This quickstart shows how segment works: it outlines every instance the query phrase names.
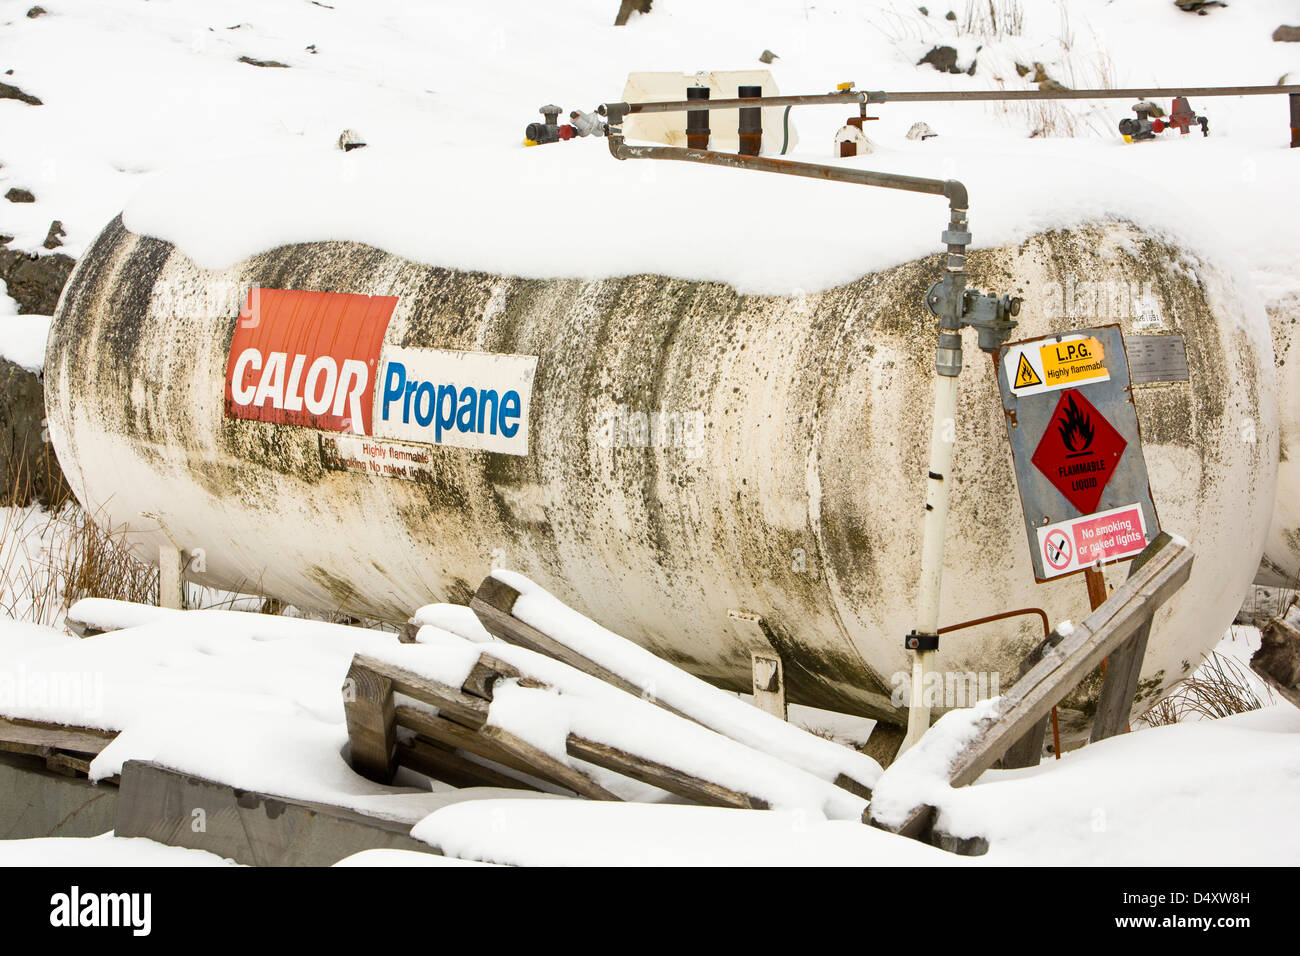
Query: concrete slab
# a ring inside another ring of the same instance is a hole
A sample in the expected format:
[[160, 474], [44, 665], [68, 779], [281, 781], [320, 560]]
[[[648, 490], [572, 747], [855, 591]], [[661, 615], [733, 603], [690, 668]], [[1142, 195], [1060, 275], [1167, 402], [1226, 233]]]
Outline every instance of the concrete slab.
[[0, 839], [22, 839], [42, 837], [90, 837], [112, 830], [115, 826], [119, 796], [118, 788], [110, 784], [94, 785], [83, 778], [64, 775], [46, 769], [43, 760], [14, 754], [0, 754]]

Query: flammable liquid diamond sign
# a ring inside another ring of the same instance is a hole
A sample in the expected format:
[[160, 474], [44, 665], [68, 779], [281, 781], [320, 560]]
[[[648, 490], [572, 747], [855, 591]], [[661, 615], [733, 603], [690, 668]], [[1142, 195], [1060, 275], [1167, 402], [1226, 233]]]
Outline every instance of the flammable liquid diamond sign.
[[1077, 572], [1095, 564], [1132, 558], [1160, 532], [1143, 454], [1123, 335], [1117, 324], [1007, 344], [995, 359], [1035, 577], [1040, 582]]

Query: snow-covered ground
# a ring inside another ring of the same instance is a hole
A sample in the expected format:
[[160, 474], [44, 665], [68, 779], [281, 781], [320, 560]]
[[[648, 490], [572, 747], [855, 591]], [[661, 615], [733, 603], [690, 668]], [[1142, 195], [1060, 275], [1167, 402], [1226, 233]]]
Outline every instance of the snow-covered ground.
[[[765, 48], [779, 55], [769, 68], [783, 93], [819, 92], [851, 79], [862, 90], [1032, 89], [1035, 63], [1067, 86], [1300, 83], [1300, 45], [1271, 41], [1274, 27], [1299, 20], [1293, 0], [1252, 0], [1190, 16], [1166, 0], [998, 0], [1023, 18], [996, 28], [961, 1], [949, 5], [872, 0], [821, 7], [781, 0], [656, 0], [652, 13], [613, 29], [611, 0], [414, 4], [397, 0], [118, 0], [41, 2], [46, 14], [29, 19], [30, 0], [0, 0], [0, 80], [42, 100], [41, 106], [0, 98], [0, 190], [29, 189], [35, 202], [0, 201], [0, 230], [11, 249], [38, 251], [55, 219], [67, 232], [59, 251], [81, 256], [105, 222], [124, 209], [130, 227], [177, 242], [203, 265], [222, 266], [279, 242], [355, 238], [422, 261], [530, 275], [602, 275], [648, 271], [727, 280], [746, 290], [789, 292], [822, 288], [936, 250], [944, 211], [933, 199], [805, 181], [762, 180], [722, 169], [614, 162], [601, 140], [522, 148], [522, 130], [544, 102], [584, 109], [619, 98], [629, 71], [752, 69]], [[385, 789], [348, 769], [339, 686], [353, 652], [392, 653], [393, 636], [307, 622], [240, 629], [216, 612], [180, 633], [162, 621], [101, 642], [76, 642], [57, 627], [0, 621], [0, 712], [126, 729], [95, 763], [101, 777], [136, 756], [272, 793], [334, 802], [416, 823], [416, 835], [459, 857], [501, 863], [752, 863], [953, 864], [1290, 863], [1300, 854], [1297, 831], [1276, 824], [1300, 815], [1300, 713], [1284, 702], [1228, 719], [1138, 730], [1029, 770], [988, 772], [975, 786], [936, 795], [949, 831], [988, 836], [991, 852], [974, 862], [802, 809], [745, 812], [660, 803], [604, 804], [479, 793], [474, 801], [421, 779]], [[1285, 96], [1194, 100], [1212, 133], [1126, 146], [1114, 128], [1132, 104], [1119, 100], [1056, 104], [889, 104], [866, 129], [877, 149], [853, 165], [966, 181], [977, 247], [1102, 214], [1135, 218], [1246, 274], [1275, 314], [1300, 308], [1300, 151], [1289, 151]], [[59, 609], [31, 586], [60, 535], [29, 508], [5, 510], [17, 533], [4, 535], [5, 610], [19, 618], [60, 625]], [[207, 855], [110, 838], [0, 842], [0, 865], [34, 862], [174, 864], [220, 862]], [[0, 287], [0, 353], [28, 369], [40, 366], [45, 318], [22, 317]], [[833, 137], [849, 108], [795, 110], [800, 160], [831, 161]], [[55, 667], [86, 675], [80, 700], [33, 704], [30, 679]], [[941, 73], [916, 63], [935, 44], [952, 44], [974, 75]], [[864, 729], [821, 714], [799, 718], [860, 742]], [[1233, 629], [1219, 651], [1246, 658], [1251, 632]], [[394, 865], [411, 857], [390, 850], [352, 858], [355, 865]], [[345, 154], [335, 144], [343, 129], [357, 130], [368, 146]], [[473, 623], [444, 608], [442, 628], [462, 635]], [[729, 224], [726, 236], [681, 226], [708, 218]], [[940, 135], [916, 142], [904, 134], [921, 120]]]

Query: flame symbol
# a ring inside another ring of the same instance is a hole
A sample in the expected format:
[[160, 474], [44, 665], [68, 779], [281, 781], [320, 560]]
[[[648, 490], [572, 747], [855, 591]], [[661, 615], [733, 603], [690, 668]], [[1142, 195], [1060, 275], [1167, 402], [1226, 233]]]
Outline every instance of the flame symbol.
[[[1090, 423], [1088, 415], [1080, 410], [1075, 402], [1072, 394], [1067, 396], [1068, 405], [1057, 425], [1062, 441], [1070, 452], [1080, 453], [1086, 451], [1091, 445], [1094, 435], [1094, 430]], [[1080, 441], [1076, 448], [1076, 440]]]

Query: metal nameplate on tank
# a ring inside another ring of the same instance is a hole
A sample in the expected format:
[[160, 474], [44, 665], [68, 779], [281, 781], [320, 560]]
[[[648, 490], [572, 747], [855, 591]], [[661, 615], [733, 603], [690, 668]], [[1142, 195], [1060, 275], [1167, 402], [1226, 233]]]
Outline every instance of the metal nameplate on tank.
[[1135, 557], [1161, 531], [1147, 476], [1124, 338], [1118, 324], [1006, 344], [994, 356], [1036, 582], [1044, 582], [1102, 564]]
[[1186, 382], [1190, 381], [1185, 340], [1181, 334], [1165, 334], [1161, 335], [1131, 335], [1124, 338], [1128, 356], [1131, 380], [1134, 385], [1158, 383]]

